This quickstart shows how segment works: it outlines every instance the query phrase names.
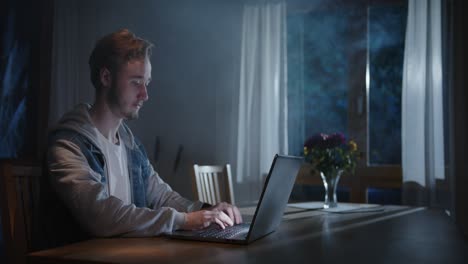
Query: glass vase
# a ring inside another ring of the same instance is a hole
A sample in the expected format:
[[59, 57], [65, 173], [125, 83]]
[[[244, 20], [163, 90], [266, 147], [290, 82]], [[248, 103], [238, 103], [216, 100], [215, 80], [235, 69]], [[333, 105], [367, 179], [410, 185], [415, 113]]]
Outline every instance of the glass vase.
[[336, 191], [339, 180], [343, 172], [343, 170], [332, 170], [325, 173], [326, 172], [320, 172], [320, 175], [323, 181], [325, 191], [325, 195], [323, 208], [333, 208], [338, 206]]

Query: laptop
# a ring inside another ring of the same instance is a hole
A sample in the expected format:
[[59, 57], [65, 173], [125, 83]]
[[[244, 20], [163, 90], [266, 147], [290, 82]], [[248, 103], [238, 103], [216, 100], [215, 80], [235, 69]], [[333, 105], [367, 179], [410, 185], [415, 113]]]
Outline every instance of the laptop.
[[180, 230], [171, 232], [165, 235], [171, 238], [202, 241], [218, 242], [236, 244], [248, 244], [265, 236], [275, 231], [281, 222], [284, 211], [286, 207], [299, 170], [303, 162], [303, 157], [275, 155], [267, 177], [254, 215], [250, 223], [244, 223], [223, 229], [214, 223], [205, 229], [193, 231], [186, 231]]

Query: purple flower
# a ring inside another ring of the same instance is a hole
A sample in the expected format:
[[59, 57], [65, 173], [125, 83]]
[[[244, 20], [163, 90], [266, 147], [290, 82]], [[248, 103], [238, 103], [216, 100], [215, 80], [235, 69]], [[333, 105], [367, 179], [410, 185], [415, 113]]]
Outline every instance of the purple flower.
[[345, 136], [341, 133], [334, 133], [328, 137], [327, 144], [328, 148], [332, 148], [340, 146], [346, 143], [346, 141]]
[[322, 133], [317, 133], [306, 140], [304, 144], [304, 151], [303, 153], [306, 161], [313, 165], [315, 169], [325, 173], [338, 169], [353, 172], [356, 165], [357, 153], [357, 144], [353, 140], [347, 141], [343, 133], [334, 133], [329, 135]]
[[303, 146], [310, 150], [315, 148], [320, 149], [328, 149], [338, 147], [347, 143], [344, 135], [341, 133], [336, 133], [329, 135], [322, 133], [318, 133], [306, 140], [306, 141]]
[[314, 135], [305, 141], [307, 142], [304, 143], [304, 147], [308, 148], [306, 149], [310, 149], [317, 148], [322, 149], [326, 148], [326, 143], [329, 136], [327, 134], [319, 133]]

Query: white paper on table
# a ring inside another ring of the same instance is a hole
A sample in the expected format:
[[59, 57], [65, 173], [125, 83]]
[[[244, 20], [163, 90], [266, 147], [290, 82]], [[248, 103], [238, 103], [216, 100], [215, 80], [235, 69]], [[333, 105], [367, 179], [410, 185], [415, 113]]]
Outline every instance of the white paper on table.
[[290, 203], [286, 206], [290, 207], [302, 209], [312, 210], [315, 209], [322, 209], [323, 207], [323, 202], [305, 202], [301, 203]]
[[292, 203], [288, 204], [288, 207], [292, 207], [297, 208], [309, 210], [320, 209], [323, 211], [328, 212], [340, 213], [343, 212], [374, 212], [381, 211], [384, 209], [381, 205], [375, 204], [367, 204], [345, 203], [338, 203], [338, 207], [323, 209], [323, 202], [305, 202], [303, 203]]

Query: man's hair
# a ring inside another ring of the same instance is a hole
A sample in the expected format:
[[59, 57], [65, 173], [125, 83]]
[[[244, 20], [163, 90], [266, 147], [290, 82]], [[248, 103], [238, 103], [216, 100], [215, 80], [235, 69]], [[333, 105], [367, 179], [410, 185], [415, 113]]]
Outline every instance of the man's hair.
[[121, 66], [134, 59], [140, 59], [149, 58], [151, 55], [152, 43], [144, 39], [138, 37], [127, 29], [122, 29], [105, 36], [99, 40], [97, 42], [89, 58], [90, 74], [91, 81], [96, 89], [99, 91], [102, 85], [100, 79], [100, 72], [102, 68], [107, 68], [112, 74], [113, 78], [115, 78], [115, 74], [119, 71]]

